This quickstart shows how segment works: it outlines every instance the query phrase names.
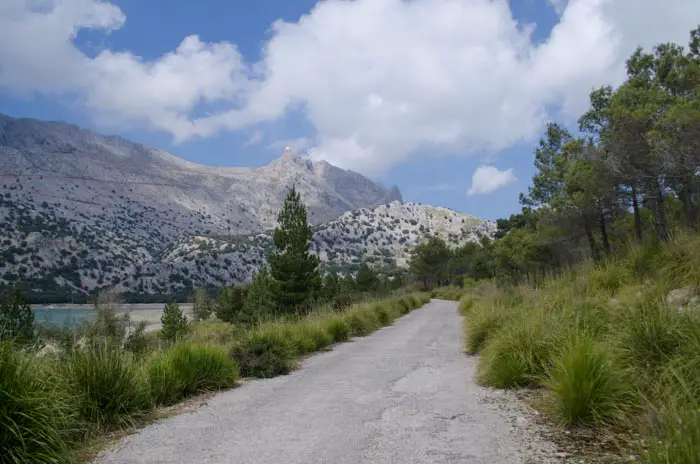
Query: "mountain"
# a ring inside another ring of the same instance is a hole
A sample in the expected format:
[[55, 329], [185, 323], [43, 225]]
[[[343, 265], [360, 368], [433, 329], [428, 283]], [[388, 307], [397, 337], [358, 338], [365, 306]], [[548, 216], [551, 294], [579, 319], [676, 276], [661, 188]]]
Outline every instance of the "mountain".
[[[117, 226], [127, 226], [130, 234], [143, 236], [158, 243], [161, 235], [167, 238], [186, 233], [212, 232], [234, 234], [250, 233], [273, 228], [277, 214], [290, 187], [296, 185], [309, 209], [311, 222], [317, 224], [334, 219], [345, 211], [378, 205], [402, 199], [398, 188], [387, 189], [357, 173], [341, 169], [324, 162], [314, 162], [298, 157], [288, 150], [279, 158], [261, 168], [223, 167], [205, 166], [180, 159], [164, 151], [150, 148], [115, 136], [103, 136], [65, 123], [11, 118], [0, 114], [0, 188], [15, 201], [26, 203], [58, 203], [61, 216], [73, 219], [86, 215]], [[125, 218], [133, 218], [128, 224], [123, 224]]]
[[248, 280], [265, 262], [271, 243], [270, 234], [289, 188], [295, 184], [308, 208], [315, 228], [313, 251], [319, 256], [325, 268], [351, 273], [364, 261], [376, 265], [405, 267], [412, 247], [429, 234], [438, 235], [454, 245], [492, 235], [496, 225], [446, 209], [413, 203], [402, 203], [398, 188], [387, 189], [356, 173], [321, 162], [303, 159], [286, 150], [282, 156], [262, 168], [213, 167], [187, 162], [165, 152], [140, 145], [115, 136], [103, 136], [65, 123], [0, 117], [0, 287], [20, 283], [30, 288], [34, 300], [53, 301], [84, 296], [101, 288], [114, 287], [144, 300], [148, 295], [185, 294], [195, 286], [211, 286]]

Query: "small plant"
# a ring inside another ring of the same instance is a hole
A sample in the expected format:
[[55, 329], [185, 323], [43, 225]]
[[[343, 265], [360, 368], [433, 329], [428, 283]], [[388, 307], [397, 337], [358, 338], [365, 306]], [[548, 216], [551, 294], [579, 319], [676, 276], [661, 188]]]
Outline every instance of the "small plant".
[[636, 395], [627, 372], [614, 362], [609, 351], [597, 343], [587, 334], [577, 334], [569, 339], [553, 362], [544, 382], [551, 392], [553, 410], [562, 425], [612, 423], [624, 419], [640, 402]]
[[69, 381], [74, 393], [79, 400], [79, 410], [82, 418], [99, 430], [130, 425], [134, 419], [152, 408], [151, 397], [143, 371], [131, 354], [114, 345], [104, 344], [90, 346], [85, 350], [73, 352], [66, 363], [64, 374]]
[[183, 396], [188, 396], [206, 391], [210, 391], [234, 387], [239, 377], [239, 369], [237, 363], [229, 357], [223, 348], [212, 346], [197, 346], [191, 343], [180, 343], [171, 350], [168, 357], [170, 362], [180, 378], [183, 390]]
[[165, 406], [176, 403], [184, 396], [185, 385], [171, 358], [168, 353], [159, 352], [148, 359], [146, 369], [151, 393], [155, 405], [160, 406]]
[[273, 324], [268, 324], [252, 331], [242, 340], [234, 344], [231, 350], [231, 357], [238, 362], [243, 376], [249, 376], [263, 378], [273, 377], [291, 372], [296, 364], [294, 357], [295, 350], [285, 331]]
[[0, 344], [0, 451], [0, 463], [67, 463], [73, 461], [71, 454], [71, 435], [76, 432], [76, 417], [74, 405], [70, 397], [61, 387], [60, 379], [42, 370], [36, 361], [14, 350], [7, 342]]
[[186, 317], [180, 308], [178, 302], [169, 302], [165, 305], [161, 319], [162, 327], [160, 333], [161, 338], [166, 341], [172, 342], [183, 337], [187, 333], [188, 327], [188, 322]]
[[334, 342], [343, 342], [349, 339], [350, 335], [350, 328], [342, 316], [332, 316], [324, 321], [325, 329], [329, 334]]

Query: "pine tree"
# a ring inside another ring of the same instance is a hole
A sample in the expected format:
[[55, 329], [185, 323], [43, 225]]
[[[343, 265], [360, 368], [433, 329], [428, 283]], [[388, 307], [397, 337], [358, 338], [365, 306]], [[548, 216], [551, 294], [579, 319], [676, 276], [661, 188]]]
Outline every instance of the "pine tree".
[[339, 293], [340, 287], [338, 276], [335, 272], [328, 272], [324, 278], [323, 283], [323, 299], [327, 302], [333, 302]]
[[310, 245], [313, 233], [308, 221], [306, 208], [302, 202], [298, 193], [293, 187], [286, 199], [283, 208], [278, 217], [279, 226], [275, 229], [273, 238], [275, 247], [269, 258], [271, 275], [275, 282], [274, 289], [274, 297], [277, 309], [285, 313], [308, 309], [310, 302], [317, 297], [321, 286], [321, 280], [318, 270], [318, 259], [309, 252]]
[[217, 300], [216, 310], [215, 310], [217, 318], [224, 322], [232, 323], [239, 322], [243, 308], [245, 299], [244, 290], [241, 286], [236, 286], [228, 287], [222, 286], [222, 287]]
[[379, 283], [378, 278], [376, 274], [366, 263], [362, 263], [357, 273], [356, 280], [356, 286], [358, 291], [363, 292], [372, 292], [376, 290]]
[[188, 326], [188, 322], [186, 317], [180, 308], [178, 302], [168, 302], [165, 306], [161, 319], [162, 327], [160, 332], [160, 336], [163, 340], [170, 341], [174, 341], [183, 336], [187, 332]]
[[266, 268], [262, 268], [254, 277], [247, 291], [244, 303], [244, 308], [243, 312], [247, 322], [253, 322], [272, 314], [276, 314], [275, 301], [273, 291], [274, 282]]

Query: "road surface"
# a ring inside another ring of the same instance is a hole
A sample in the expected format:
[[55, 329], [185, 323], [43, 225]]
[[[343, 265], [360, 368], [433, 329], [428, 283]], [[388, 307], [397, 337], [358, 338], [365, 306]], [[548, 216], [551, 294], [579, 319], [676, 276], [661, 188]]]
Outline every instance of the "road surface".
[[474, 382], [475, 359], [463, 354], [461, 326], [456, 303], [436, 300], [396, 321], [394, 325], [308, 358], [300, 369], [287, 376], [246, 382], [239, 388], [216, 395], [200, 408], [160, 421], [124, 438], [94, 461], [105, 464], [167, 463], [325, 464], [386, 463], [477, 463], [481, 464], [558, 462], [553, 446], [539, 438], [537, 427], [511, 394], [478, 387]]

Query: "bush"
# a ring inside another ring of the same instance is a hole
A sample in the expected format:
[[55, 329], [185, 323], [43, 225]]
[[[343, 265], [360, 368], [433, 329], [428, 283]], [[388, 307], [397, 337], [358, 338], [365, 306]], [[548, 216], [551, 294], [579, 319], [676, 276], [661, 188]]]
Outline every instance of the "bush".
[[325, 348], [333, 343], [333, 338], [318, 321], [310, 320], [307, 319], [287, 326], [288, 335], [294, 346], [297, 354], [307, 354]]
[[23, 342], [29, 342], [34, 336], [34, 315], [31, 309], [26, 295], [19, 289], [16, 288], [11, 298], [5, 298], [0, 301], [0, 341], [5, 340], [13, 340]]
[[550, 362], [557, 345], [556, 324], [545, 324], [546, 319], [541, 314], [532, 314], [521, 318], [516, 318], [500, 330], [484, 347], [479, 366], [479, 382], [498, 388], [510, 388], [524, 386], [532, 386], [536, 384]]
[[239, 368], [235, 361], [231, 359], [223, 348], [203, 345], [199, 346], [185, 342], [177, 345], [171, 350], [168, 356], [173, 368], [177, 373], [182, 384], [183, 396], [188, 396], [204, 392], [234, 387], [239, 377]]
[[160, 406], [165, 406], [173, 404], [180, 400], [184, 395], [185, 386], [180, 374], [176, 368], [170, 356], [164, 352], [159, 352], [152, 356], [147, 362], [146, 369], [151, 393], [155, 405]]
[[467, 295], [463, 295], [459, 301], [459, 313], [464, 316], [468, 315], [469, 311], [475, 306], [476, 300], [473, 296]]
[[386, 302], [381, 302], [373, 305], [373, 309], [377, 317], [378, 322], [381, 327], [388, 325], [393, 322], [394, 318], [386, 304]]
[[186, 317], [180, 308], [178, 302], [169, 302], [165, 305], [161, 319], [162, 327], [160, 331], [160, 337], [166, 341], [172, 342], [182, 337], [186, 334], [188, 327], [188, 322]]
[[370, 334], [374, 329], [374, 323], [372, 318], [367, 315], [367, 313], [359, 308], [354, 308], [349, 310], [346, 316], [346, 320], [348, 324], [350, 332], [353, 336], [364, 336]]
[[588, 274], [588, 285], [590, 290], [594, 292], [602, 290], [610, 294], [615, 294], [621, 288], [632, 281], [632, 275], [625, 267], [611, 263], [607, 263], [591, 270]]
[[0, 343], [0, 451], [0, 462], [17, 463], [63, 463], [72, 462], [70, 439], [76, 428], [75, 404], [65, 390], [60, 389], [60, 381], [48, 372], [42, 370], [35, 360], [18, 353], [7, 343]]
[[131, 354], [113, 345], [92, 345], [83, 351], [76, 351], [71, 354], [65, 366], [65, 373], [79, 402], [79, 411], [82, 418], [94, 426], [98, 431], [116, 426], [127, 426], [132, 424], [134, 418], [141, 415], [152, 407], [151, 396], [144, 373]]
[[295, 353], [294, 347], [288, 337], [286, 332], [274, 324], [268, 324], [252, 331], [241, 340], [233, 345], [230, 356], [238, 362], [242, 375], [263, 378], [268, 378], [290, 373], [296, 365], [294, 357]]
[[615, 363], [608, 349], [597, 343], [588, 335], [579, 334], [569, 338], [555, 359], [544, 383], [551, 390], [553, 411], [562, 425], [614, 423], [626, 417], [640, 403], [628, 373]]
[[333, 342], [343, 342], [349, 339], [350, 335], [350, 327], [342, 316], [333, 316], [324, 320], [325, 329], [329, 334], [333, 340]]
[[689, 402], [673, 402], [656, 414], [660, 419], [653, 427], [649, 434], [655, 438], [650, 441], [649, 449], [645, 453], [646, 461], [650, 464], [695, 464], [699, 462], [700, 452], [700, 404], [696, 399]]
[[467, 353], [474, 354], [479, 353], [490, 337], [500, 329], [507, 319], [507, 312], [505, 308], [492, 306], [484, 304], [479, 304], [473, 308], [469, 316], [465, 321], [465, 333], [466, 349]]

